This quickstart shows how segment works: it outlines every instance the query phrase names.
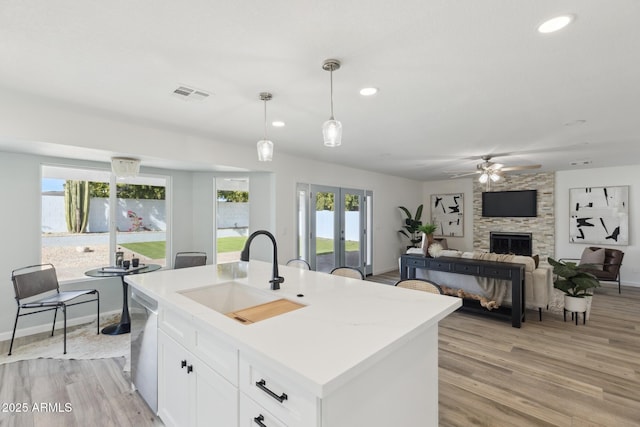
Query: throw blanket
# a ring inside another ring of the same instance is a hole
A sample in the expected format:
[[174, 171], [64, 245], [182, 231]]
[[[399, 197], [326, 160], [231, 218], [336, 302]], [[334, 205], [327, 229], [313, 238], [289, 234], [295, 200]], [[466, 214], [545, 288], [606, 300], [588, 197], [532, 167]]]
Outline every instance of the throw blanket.
[[[502, 303], [508, 288], [503, 281], [499, 281], [496, 279], [484, 277], [477, 277], [479, 286], [484, 290], [488, 299], [495, 301], [495, 308], [499, 307]], [[513, 262], [514, 256], [516, 255], [508, 254], [503, 254], [480, 252], [474, 252], [473, 259], [498, 262]]]

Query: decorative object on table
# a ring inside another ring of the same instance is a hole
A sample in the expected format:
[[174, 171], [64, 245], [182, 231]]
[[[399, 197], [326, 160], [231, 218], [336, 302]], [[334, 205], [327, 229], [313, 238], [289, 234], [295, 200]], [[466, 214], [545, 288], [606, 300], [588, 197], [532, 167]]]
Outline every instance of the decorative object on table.
[[120, 251], [117, 251], [115, 254], [115, 266], [117, 267], [121, 267], [123, 263], [124, 257], [124, 252]]
[[583, 243], [617, 245], [629, 245], [629, 186], [613, 186], [611, 187], [597, 187], [575, 188], [569, 190], [570, 206], [570, 243]]
[[422, 237], [418, 235], [419, 231], [419, 227], [422, 225], [421, 218], [423, 209], [423, 205], [421, 203], [416, 210], [415, 215], [412, 216], [411, 212], [407, 208], [403, 206], [398, 206], [405, 214], [404, 225], [402, 230], [398, 230], [398, 232], [406, 237], [411, 241], [412, 245], [407, 247], [407, 249], [414, 247], [419, 247], [418, 244], [422, 241]]
[[437, 228], [436, 224], [428, 223], [427, 224], [421, 225], [417, 228], [423, 233], [422, 243], [421, 246], [423, 251], [425, 255], [429, 255], [428, 250], [430, 246], [434, 243], [433, 236], [434, 232]]
[[463, 222], [464, 210], [463, 193], [456, 193], [452, 194], [432, 194], [430, 207], [431, 215], [431, 222], [437, 225], [434, 235], [438, 236], [453, 237], [464, 237], [464, 231]]
[[432, 243], [428, 248], [428, 253], [431, 257], [436, 258], [437, 258], [441, 255], [443, 250], [444, 250], [441, 244], [437, 243]]
[[139, 265], [139, 258], [132, 258], [131, 262], [131, 266], [134, 268], [137, 268]]
[[130, 260], [123, 260], [122, 265], [125, 270], [128, 270], [130, 267]]
[[550, 257], [546, 260], [553, 268], [553, 273], [557, 276], [554, 282], [554, 287], [564, 293], [564, 306], [565, 310], [575, 313], [584, 313], [584, 320], [588, 317], [587, 312], [590, 307], [590, 302], [592, 294], [592, 289], [600, 286], [598, 279], [592, 274], [583, 269], [589, 265], [578, 266], [575, 262], [556, 260]]

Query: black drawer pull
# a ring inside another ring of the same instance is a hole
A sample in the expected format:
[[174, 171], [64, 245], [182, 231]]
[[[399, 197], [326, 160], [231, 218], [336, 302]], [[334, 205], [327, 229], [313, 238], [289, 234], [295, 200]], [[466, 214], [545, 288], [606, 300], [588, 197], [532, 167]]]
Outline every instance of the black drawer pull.
[[255, 423], [262, 427], [269, 427], [261, 421], [265, 420], [263, 415], [258, 415], [260, 416], [256, 417], [253, 419], [254, 423]]
[[193, 372], [193, 365], [188, 365], [187, 368], [187, 373], [189, 373]]
[[280, 396], [273, 392], [273, 391], [266, 387], [266, 381], [263, 379], [259, 380], [261, 381], [256, 382], [256, 386], [268, 394], [268, 395], [277, 400], [281, 403], [285, 400], [289, 399], [288, 398], [287, 394], [283, 393]]
[[181, 368], [185, 368], [187, 366], [187, 362], [186, 360], [182, 360], [181, 363]]

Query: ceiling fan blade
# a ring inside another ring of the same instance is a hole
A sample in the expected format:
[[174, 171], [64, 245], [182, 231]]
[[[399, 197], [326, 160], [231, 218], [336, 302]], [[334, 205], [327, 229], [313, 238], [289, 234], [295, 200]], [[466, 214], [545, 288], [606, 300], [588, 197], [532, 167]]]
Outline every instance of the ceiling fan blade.
[[503, 169], [504, 165], [505, 164], [498, 163], [494, 163], [491, 165], [491, 169], [495, 170], [499, 170]]
[[[473, 175], [480, 173], [482, 171], [475, 171], [471, 172], [467, 172], [455, 173], [454, 174], [449, 177], [451, 178], [458, 178]], [[450, 171], [449, 173], [451, 173]]]
[[512, 171], [523, 170], [536, 169], [541, 168], [541, 165], [537, 164], [539, 165], [530, 165], [514, 166], [506, 167], [501, 169], [501, 171]]

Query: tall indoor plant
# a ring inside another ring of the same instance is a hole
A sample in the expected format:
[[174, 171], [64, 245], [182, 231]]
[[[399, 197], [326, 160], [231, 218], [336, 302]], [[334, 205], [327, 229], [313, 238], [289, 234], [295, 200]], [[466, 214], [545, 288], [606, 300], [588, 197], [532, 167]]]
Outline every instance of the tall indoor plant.
[[583, 270], [590, 265], [584, 264], [580, 266], [574, 262], [566, 262], [549, 257], [548, 262], [553, 268], [553, 273], [557, 276], [554, 282], [554, 288], [561, 290], [564, 294], [564, 302], [566, 310], [574, 312], [587, 312], [587, 297], [592, 296], [592, 289], [600, 286], [598, 279], [590, 273]]
[[398, 206], [405, 214], [404, 224], [403, 229], [397, 231], [406, 237], [411, 241], [412, 245], [407, 248], [417, 247], [421, 240], [421, 236], [418, 235], [419, 231], [419, 227], [422, 225], [421, 218], [422, 213], [423, 209], [423, 205], [421, 203], [416, 210], [415, 215], [412, 215], [410, 211], [404, 206]]

